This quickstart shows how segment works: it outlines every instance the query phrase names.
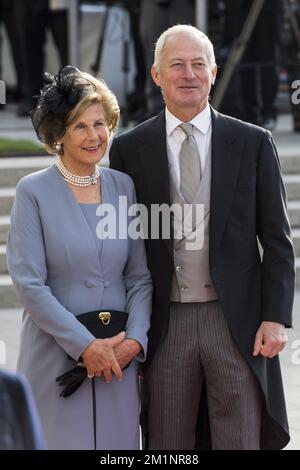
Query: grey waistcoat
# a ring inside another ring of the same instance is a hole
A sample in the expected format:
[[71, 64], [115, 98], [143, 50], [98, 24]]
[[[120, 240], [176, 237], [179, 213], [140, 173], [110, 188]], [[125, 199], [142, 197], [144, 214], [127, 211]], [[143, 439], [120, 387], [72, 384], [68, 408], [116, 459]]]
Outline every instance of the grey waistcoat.
[[[210, 146], [203, 175], [196, 195], [192, 205], [184, 207], [185, 201], [176, 182], [172, 168], [170, 172], [171, 204], [176, 204], [179, 212], [183, 211], [183, 222], [184, 228], [182, 228], [182, 224], [175, 211], [174, 218], [174, 230], [175, 234], [174, 247], [174, 273], [170, 300], [176, 302], [205, 302], [217, 299], [218, 297], [211, 280], [209, 266], [209, 229], [210, 207], [211, 165], [211, 146]], [[200, 240], [197, 247], [192, 241], [197, 239]], [[197, 211], [199, 215], [195, 216], [196, 205], [199, 205]]]

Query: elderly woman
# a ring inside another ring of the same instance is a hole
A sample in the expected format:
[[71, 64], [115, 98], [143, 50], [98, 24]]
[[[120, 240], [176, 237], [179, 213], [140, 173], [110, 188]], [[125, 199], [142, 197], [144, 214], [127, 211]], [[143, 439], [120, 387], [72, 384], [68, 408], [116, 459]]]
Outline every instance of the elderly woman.
[[[23, 178], [17, 186], [15, 202], [12, 211], [7, 253], [8, 266], [18, 295], [24, 307], [21, 340], [17, 369], [25, 374], [31, 384], [39, 410], [48, 449], [139, 449], [139, 414], [140, 408], [138, 374], [138, 362], [145, 359], [151, 305], [152, 285], [146, 261], [143, 241], [137, 237], [107, 235], [101, 227], [99, 214], [105, 214], [101, 209], [108, 204], [113, 205], [116, 215], [111, 233], [127, 233], [130, 219], [119, 204], [119, 196], [126, 197], [128, 206], [135, 204], [135, 192], [131, 178], [120, 172], [96, 166], [106, 151], [110, 137], [118, 124], [119, 110], [116, 98], [103, 82], [68, 65], [53, 77], [48, 74], [36, 108], [32, 113], [32, 121], [38, 136], [50, 153], [59, 155], [53, 166]], [[111, 337], [100, 339], [84, 324], [76, 318], [83, 314], [107, 311], [115, 315], [128, 314], [125, 330]], [[80, 360], [86, 371], [75, 365]]]

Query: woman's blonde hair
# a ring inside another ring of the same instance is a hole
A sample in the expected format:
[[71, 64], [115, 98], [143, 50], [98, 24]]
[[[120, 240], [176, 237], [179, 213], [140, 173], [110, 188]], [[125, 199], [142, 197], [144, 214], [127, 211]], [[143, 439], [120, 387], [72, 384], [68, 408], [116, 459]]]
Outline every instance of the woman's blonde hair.
[[[81, 76], [93, 84], [94, 88], [91, 93], [84, 95], [74, 106], [74, 107], [63, 116], [63, 120], [65, 128], [64, 132], [80, 115], [84, 111], [90, 106], [94, 104], [98, 104], [102, 106], [105, 114], [106, 122], [110, 135], [115, 131], [118, 126], [120, 117], [120, 108], [116, 96], [102, 79], [98, 79], [86, 72], [81, 72]], [[59, 153], [58, 148], [57, 141], [44, 143], [46, 150], [53, 155]], [[47, 122], [45, 121], [45, 126], [47, 126]], [[59, 138], [64, 137], [61, 134]], [[47, 128], [43, 131], [46, 132]]]

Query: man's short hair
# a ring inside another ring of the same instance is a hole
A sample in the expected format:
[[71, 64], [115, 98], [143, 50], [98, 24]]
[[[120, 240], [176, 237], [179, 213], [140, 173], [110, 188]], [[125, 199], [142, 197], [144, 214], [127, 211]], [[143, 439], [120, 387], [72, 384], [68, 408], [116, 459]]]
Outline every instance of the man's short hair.
[[214, 50], [213, 45], [208, 36], [195, 27], [191, 25], [183, 25], [179, 24], [169, 28], [162, 33], [158, 39], [155, 46], [154, 57], [154, 64], [158, 71], [161, 64], [161, 59], [167, 40], [173, 35], [180, 33], [190, 33], [204, 42], [206, 46], [206, 51], [207, 59], [211, 68], [216, 65]]

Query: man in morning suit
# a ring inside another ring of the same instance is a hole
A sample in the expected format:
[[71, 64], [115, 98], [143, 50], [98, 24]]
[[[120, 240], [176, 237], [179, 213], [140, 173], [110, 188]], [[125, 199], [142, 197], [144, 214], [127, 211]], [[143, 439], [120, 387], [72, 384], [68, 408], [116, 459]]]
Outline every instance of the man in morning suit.
[[[147, 426], [144, 430], [148, 449], [193, 449], [197, 442], [198, 419], [202, 389], [206, 388], [211, 445], [211, 449], [281, 449], [289, 442], [288, 424], [278, 354], [287, 342], [286, 328], [290, 327], [294, 290], [294, 257], [279, 160], [271, 134], [266, 130], [221, 114], [209, 106], [209, 94], [217, 72], [213, 47], [208, 37], [192, 26], [176, 25], [163, 32], [156, 44], [152, 78], [161, 89], [166, 107], [160, 114], [114, 139], [110, 155], [111, 167], [129, 173], [135, 183], [138, 201], [148, 208], [150, 222], [152, 204], [201, 205], [204, 217], [191, 230], [205, 234], [201, 249], [188, 250], [184, 232], [181, 238], [175, 235], [175, 225], [173, 217], [171, 238], [146, 239], [147, 258], [154, 284], [154, 291], [147, 365], [144, 372], [147, 395], [146, 410]], [[261, 255], [258, 240], [263, 248]]]

